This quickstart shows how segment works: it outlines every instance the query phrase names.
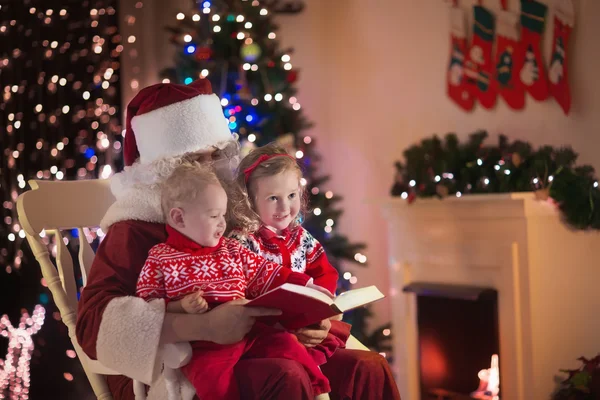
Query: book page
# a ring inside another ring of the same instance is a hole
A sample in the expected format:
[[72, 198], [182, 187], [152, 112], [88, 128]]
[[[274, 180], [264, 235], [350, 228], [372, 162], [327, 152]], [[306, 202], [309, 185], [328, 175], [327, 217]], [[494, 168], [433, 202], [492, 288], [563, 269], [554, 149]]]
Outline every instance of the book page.
[[303, 286], [287, 283], [285, 283], [279, 287], [272, 290], [271, 291], [279, 290], [283, 289], [287, 291], [313, 298], [322, 302], [329, 305], [333, 304], [334, 301], [328, 296], [326, 294], [319, 291], [318, 290]]
[[339, 295], [334, 301], [335, 306], [342, 312], [344, 312], [370, 303], [381, 299], [385, 297], [375, 285], [362, 288], [356, 289], [345, 292]]

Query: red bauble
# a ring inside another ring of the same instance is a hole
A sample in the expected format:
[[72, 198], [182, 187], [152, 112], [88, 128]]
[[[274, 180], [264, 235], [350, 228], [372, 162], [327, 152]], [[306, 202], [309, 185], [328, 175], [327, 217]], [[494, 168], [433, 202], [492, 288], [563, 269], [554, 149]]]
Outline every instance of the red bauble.
[[286, 79], [288, 83], [292, 83], [296, 82], [298, 78], [298, 74], [297, 71], [290, 71], [287, 75]]
[[201, 61], [207, 60], [211, 58], [212, 54], [212, 49], [209, 47], [201, 47], [196, 49], [195, 56], [196, 60]]

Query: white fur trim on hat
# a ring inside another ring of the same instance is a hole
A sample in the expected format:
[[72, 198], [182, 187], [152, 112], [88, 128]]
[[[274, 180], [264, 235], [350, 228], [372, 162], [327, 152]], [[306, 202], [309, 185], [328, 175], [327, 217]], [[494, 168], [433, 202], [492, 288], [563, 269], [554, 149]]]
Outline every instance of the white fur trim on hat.
[[224, 115], [220, 101], [216, 94], [209, 95], [199, 95], [190, 99], [175, 103], [132, 118], [132, 126], [140, 156], [140, 162], [145, 165], [161, 158], [181, 156], [186, 153], [194, 152], [229, 142], [234, 138], [229, 129], [227, 120]]

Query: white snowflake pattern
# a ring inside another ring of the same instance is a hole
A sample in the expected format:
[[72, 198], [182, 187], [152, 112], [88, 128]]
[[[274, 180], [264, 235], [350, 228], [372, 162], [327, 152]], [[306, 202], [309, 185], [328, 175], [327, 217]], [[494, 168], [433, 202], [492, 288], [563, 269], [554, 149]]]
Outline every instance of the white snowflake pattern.
[[220, 264], [219, 269], [227, 276], [238, 276], [243, 274], [243, 270], [239, 264], [236, 260], [230, 257], [220, 259]]
[[316, 245], [316, 239], [306, 231], [305, 231], [302, 238], [302, 247], [305, 249], [306, 253], [311, 253], [314, 249]]
[[251, 251], [257, 254], [260, 254], [261, 252], [258, 243], [253, 240], [249, 239], [248, 239], [242, 244]]
[[302, 273], [305, 272], [306, 268], [306, 259], [303, 253], [302, 255], [298, 257], [292, 258], [292, 269], [294, 272], [298, 272]]
[[184, 263], [174, 262], [165, 263], [164, 270], [164, 274], [165, 284], [168, 286], [172, 286], [177, 285], [183, 283], [189, 279], [189, 271], [186, 270]]
[[198, 263], [191, 266], [192, 270], [192, 275], [200, 277], [200, 279], [207, 279], [216, 278], [218, 275], [219, 265], [213, 260], [208, 259], [206, 260], [202, 260]]

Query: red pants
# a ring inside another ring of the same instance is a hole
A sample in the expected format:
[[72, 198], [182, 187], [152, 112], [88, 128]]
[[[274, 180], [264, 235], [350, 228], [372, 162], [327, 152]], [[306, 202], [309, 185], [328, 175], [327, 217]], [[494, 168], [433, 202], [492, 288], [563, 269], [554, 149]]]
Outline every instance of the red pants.
[[387, 361], [380, 354], [370, 351], [339, 349], [322, 368], [322, 372], [329, 378], [332, 389], [330, 396], [332, 400], [401, 400], [400, 394]]
[[[329, 379], [331, 390], [331, 400], [400, 400], [400, 395], [387, 361], [375, 352], [339, 349], [337, 341], [345, 342], [349, 334], [349, 326], [338, 321], [332, 321], [332, 328], [326, 341], [309, 351], [318, 362], [318, 357], [328, 357], [327, 363], [321, 366], [323, 374]], [[314, 396], [308, 374], [298, 362], [280, 358], [242, 358], [235, 366], [233, 371], [241, 394], [240, 399], [249, 400], [312, 400]], [[133, 381], [125, 376], [108, 376], [107, 381], [114, 400], [134, 400]]]
[[314, 395], [330, 392], [329, 381], [323, 374], [304, 346], [290, 333], [257, 323], [252, 330], [241, 342], [230, 345], [221, 345], [210, 342], [201, 341], [192, 343], [193, 353], [190, 362], [180, 370], [193, 385], [199, 398], [203, 400], [237, 400], [241, 399], [239, 386], [233, 369], [241, 359], [267, 359], [276, 358], [294, 360], [302, 366], [310, 380]]
[[[339, 349], [322, 368], [324, 374], [329, 378], [332, 391], [330, 395], [332, 400], [400, 400], [400, 396], [387, 361], [378, 354], [373, 352]], [[246, 359], [240, 361], [233, 369], [242, 395], [239, 399], [248, 400], [313, 400], [312, 388], [308, 376], [302, 367], [296, 361], [280, 359]], [[115, 400], [134, 400], [133, 381], [125, 376], [107, 376], [110, 391]]]

